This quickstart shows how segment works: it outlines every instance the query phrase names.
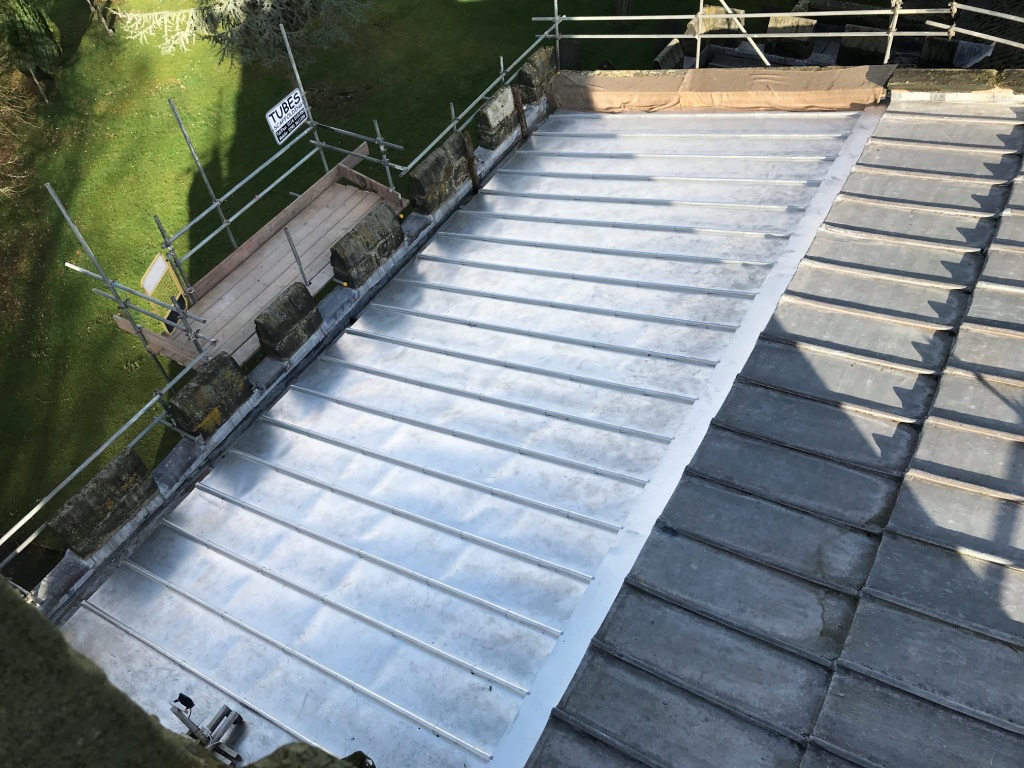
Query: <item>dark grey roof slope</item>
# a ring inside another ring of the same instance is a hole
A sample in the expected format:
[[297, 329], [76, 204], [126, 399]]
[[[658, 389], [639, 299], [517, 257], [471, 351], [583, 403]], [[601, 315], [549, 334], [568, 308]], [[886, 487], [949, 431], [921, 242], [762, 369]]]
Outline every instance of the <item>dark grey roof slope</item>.
[[984, 766], [1021, 766], [1024, 753], [1024, 525], [1024, 190], [1009, 186], [1020, 169], [1024, 107], [997, 104], [903, 101], [889, 109], [653, 532], [532, 756], [532, 766], [798, 766], [802, 768]]

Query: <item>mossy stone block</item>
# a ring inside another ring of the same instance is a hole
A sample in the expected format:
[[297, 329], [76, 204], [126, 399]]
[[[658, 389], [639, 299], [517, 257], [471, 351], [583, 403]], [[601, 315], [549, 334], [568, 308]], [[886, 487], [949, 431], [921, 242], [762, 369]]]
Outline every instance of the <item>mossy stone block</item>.
[[518, 81], [524, 103], [537, 103], [544, 97], [546, 90], [557, 71], [555, 49], [549, 45], [536, 49], [525, 61], [518, 75]]
[[949, 69], [954, 68], [955, 55], [959, 45], [958, 41], [941, 38], [928, 37], [924, 40], [917, 67], [923, 69]]
[[1008, 88], [1018, 95], [1024, 93], [1024, 70], [1016, 69], [1014, 70], [1004, 70], [999, 77], [999, 85], [1004, 88]]
[[157, 489], [146, 465], [132, 449], [126, 449], [106, 466], [66, 503], [62, 506], [48, 524], [79, 557], [89, 557], [104, 545], [116, 531], [136, 514]]
[[[806, 37], [796, 37], [792, 38], [780, 38], [769, 41], [770, 52], [779, 56], [795, 59], [806, 59], [812, 54], [814, 39]], [[783, 33], [787, 34], [808, 33], [814, 33], [817, 20], [799, 17], [784, 17], [774, 16], [769, 19], [768, 33]]]
[[171, 417], [177, 426], [187, 432], [208, 438], [233, 415], [252, 394], [252, 386], [238, 365], [228, 352], [216, 355], [196, 371], [194, 375], [169, 401]]
[[262, 348], [268, 355], [280, 359], [289, 359], [321, 327], [323, 319], [315, 301], [303, 283], [296, 282], [289, 286], [255, 318], [256, 333]]
[[363, 285], [395, 252], [405, 239], [399, 217], [382, 199], [348, 232], [331, 247], [331, 263], [336, 277], [349, 288], [357, 288]]
[[[837, 62], [838, 66], [859, 66], [883, 63], [888, 40], [886, 36], [859, 37], [847, 37], [841, 38]], [[879, 29], [867, 26], [847, 24], [844, 30], [848, 33], [871, 33], [878, 35]]]
[[409, 198], [414, 209], [419, 213], [431, 214], [453, 196], [460, 187], [470, 181], [469, 167], [465, 139], [461, 132], [455, 132], [409, 172]]
[[999, 84], [999, 72], [995, 70], [931, 69], [898, 69], [888, 81], [888, 87], [890, 91], [953, 93], [986, 91], [996, 88]]

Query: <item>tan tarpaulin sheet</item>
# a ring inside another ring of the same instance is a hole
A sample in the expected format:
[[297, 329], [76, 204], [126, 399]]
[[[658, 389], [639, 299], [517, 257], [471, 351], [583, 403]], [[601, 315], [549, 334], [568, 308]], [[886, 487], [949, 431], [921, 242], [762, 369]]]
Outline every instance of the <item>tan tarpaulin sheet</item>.
[[558, 74], [551, 87], [557, 107], [567, 110], [605, 112], [676, 112], [713, 109], [732, 110], [779, 110], [796, 111], [857, 109], [880, 102], [887, 94], [885, 85], [895, 68], [894, 64], [841, 68], [716, 69], [655, 71], [607, 71], [590, 72], [564, 71]]

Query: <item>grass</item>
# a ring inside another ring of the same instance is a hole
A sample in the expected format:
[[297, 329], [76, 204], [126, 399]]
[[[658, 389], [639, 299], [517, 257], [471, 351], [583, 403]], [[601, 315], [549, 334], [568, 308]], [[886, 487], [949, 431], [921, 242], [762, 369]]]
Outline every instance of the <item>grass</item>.
[[[80, 0], [42, 0], [43, 6], [61, 29], [67, 58], [49, 105], [37, 106], [38, 127], [26, 134], [24, 150], [35, 177], [23, 195], [0, 206], [0, 296], [5, 320], [0, 326], [0, 387], [5, 403], [0, 442], [0, 531], [7, 529], [147, 400], [163, 380], [137, 340], [113, 327], [113, 305], [91, 292], [92, 282], [63, 268], [63, 261], [90, 264], [41, 186], [50, 182], [111, 276], [135, 286], [160, 248], [153, 213], [175, 231], [210, 203], [166, 102], [173, 98], [217, 192], [226, 191], [277, 149], [263, 119], [264, 112], [292, 88], [286, 67], [270, 70], [219, 63], [216, 53], [203, 43], [186, 52], [163, 55], [156, 46], [105, 34]], [[551, 14], [551, 0], [380, 0], [363, 25], [354, 31], [352, 44], [322, 51], [301, 67], [319, 121], [369, 134], [377, 118], [386, 138], [407, 147], [392, 158], [406, 163], [448, 123], [450, 100], [461, 110], [497, 75], [499, 55], [511, 62], [543, 27], [530, 18]], [[253, 232], [322, 172], [313, 162], [239, 220], [239, 241]], [[649, 67], [655, 43], [648, 41], [602, 45], [585, 42], [582, 65], [590, 68], [609, 57], [619, 68]], [[696, 5], [686, 0], [637, 0], [636, 13], [686, 12]], [[193, 280], [227, 253], [226, 237], [188, 264]], [[611, 1], [562, 0], [562, 13], [611, 13]], [[175, 440], [160, 434], [140, 447], [143, 458], [152, 464]], [[163, 6], [153, 0], [123, 0], [125, 10], [149, 10]], [[235, 211], [258, 190], [254, 184], [226, 206]], [[652, 22], [633, 31], [657, 31]], [[283, 159], [276, 167], [280, 172], [291, 163]]]

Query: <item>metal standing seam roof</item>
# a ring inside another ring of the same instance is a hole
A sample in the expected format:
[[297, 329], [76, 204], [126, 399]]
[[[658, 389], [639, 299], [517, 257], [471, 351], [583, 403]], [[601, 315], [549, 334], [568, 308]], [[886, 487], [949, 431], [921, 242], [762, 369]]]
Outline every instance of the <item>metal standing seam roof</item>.
[[227, 454], [160, 527], [65, 624], [65, 635], [143, 707], [177, 730], [166, 703], [184, 689], [203, 720], [225, 701], [241, 710], [248, 724], [239, 748], [250, 761], [295, 738], [344, 754], [362, 748], [381, 766], [521, 765], [548, 766], [1018, 766], [1024, 743], [1024, 580], [1024, 319], [1024, 204], [1019, 183], [1024, 105], [899, 99], [881, 113], [641, 115], [555, 114]]
[[635, 564], [532, 757], [531, 766], [800, 766], [806, 768], [980, 766], [1020, 766], [1024, 752], [1024, 504], [1024, 206], [1020, 173], [1024, 105], [897, 100], [887, 111]]
[[185, 690], [203, 719], [225, 701], [242, 711], [247, 726], [238, 748], [249, 761], [297, 738], [342, 755], [361, 748], [383, 768], [524, 763], [691, 455], [879, 118], [877, 108], [866, 113], [622, 115], [556, 113], [379, 295], [356, 322], [228, 452], [158, 528], [65, 623], [64, 634], [141, 706], [178, 730], [166, 703]]

